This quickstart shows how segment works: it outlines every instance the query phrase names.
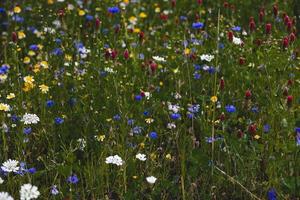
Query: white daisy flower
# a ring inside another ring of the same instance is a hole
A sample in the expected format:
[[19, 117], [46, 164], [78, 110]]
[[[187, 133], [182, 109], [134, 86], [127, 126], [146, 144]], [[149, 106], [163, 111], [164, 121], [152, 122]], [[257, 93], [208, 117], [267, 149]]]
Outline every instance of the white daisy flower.
[[201, 58], [199, 59], [204, 60], [208, 62], [212, 61], [214, 59], [214, 55], [206, 54], [204, 54], [199, 57]]
[[176, 128], [176, 124], [174, 123], [168, 123], [167, 126], [168, 129], [175, 129]]
[[136, 158], [140, 160], [141, 161], [146, 161], [147, 159], [145, 154], [138, 153], [136, 156]]
[[157, 178], [153, 176], [150, 176], [146, 178], [147, 182], [151, 184], [154, 184], [156, 182]]
[[118, 166], [120, 166], [124, 164], [124, 162], [120, 156], [116, 155], [112, 156], [107, 157], [105, 163], [108, 164], [114, 164]]
[[30, 124], [36, 124], [40, 121], [39, 117], [35, 114], [33, 114], [25, 113], [22, 118], [21, 121], [24, 122], [25, 125]]
[[14, 200], [13, 197], [10, 196], [9, 193], [5, 192], [0, 192], [0, 200]]
[[37, 199], [39, 197], [40, 193], [41, 192], [39, 192], [37, 187], [28, 183], [29, 184], [25, 184], [21, 186], [20, 193], [20, 200], [26, 200]]
[[16, 160], [12, 160], [10, 159], [6, 161], [2, 164], [1, 169], [5, 172], [16, 172], [19, 170], [19, 166], [17, 165], [20, 163]]

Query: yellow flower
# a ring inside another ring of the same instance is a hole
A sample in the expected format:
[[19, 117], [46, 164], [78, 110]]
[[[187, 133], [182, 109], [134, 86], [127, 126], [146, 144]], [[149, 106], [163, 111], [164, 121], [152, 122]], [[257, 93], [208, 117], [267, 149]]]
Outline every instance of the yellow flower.
[[167, 154], [166, 157], [166, 159], [171, 160], [172, 157], [171, 154]]
[[85, 11], [80, 9], [78, 12], [79, 17], [80, 16], [84, 16], [85, 15]]
[[72, 56], [68, 54], [67, 55], [66, 53], [65, 58], [67, 61], [72, 61]]
[[158, 7], [156, 7], [155, 10], [156, 13], [159, 13], [160, 12], [160, 8]]
[[137, 20], [137, 18], [133, 16], [132, 15], [129, 19], [129, 22], [132, 24], [136, 24]]
[[23, 60], [24, 65], [25, 64], [29, 64], [30, 62], [30, 58], [26, 56]]
[[13, 93], [9, 93], [11, 94], [8, 94], [6, 98], [8, 99], [12, 99], [15, 98], [15, 94]]
[[26, 36], [24, 32], [23, 31], [19, 31], [18, 34], [18, 39], [24, 39]]
[[35, 73], [39, 72], [40, 70], [40, 64], [35, 64], [33, 70]]
[[20, 13], [22, 11], [20, 7], [19, 6], [15, 6], [17, 7], [14, 7], [14, 13]]
[[145, 145], [142, 141], [142, 143], [140, 143], [140, 147], [143, 148], [145, 147]]
[[150, 123], [154, 122], [154, 119], [150, 118], [146, 118], [145, 121], [147, 124], [152, 124]]
[[138, 176], [134, 176], [131, 178], [136, 179], [138, 178]]
[[160, 86], [163, 86], [164, 83], [161, 81], [159, 83]]
[[36, 55], [37, 54], [33, 51], [31, 49], [28, 53], [29, 57], [30, 55], [31, 57]]
[[187, 47], [184, 51], [185, 56], [186, 55], [190, 54], [190, 49], [188, 48]]
[[105, 137], [105, 135], [97, 135], [96, 137], [97, 141], [102, 142], [104, 141]]
[[10, 106], [8, 104], [0, 103], [0, 111], [5, 111], [6, 112], [10, 110]]
[[7, 79], [7, 75], [5, 74], [0, 74], [0, 79], [1, 81], [5, 81]]
[[43, 61], [39, 64], [45, 69], [48, 69], [49, 67], [48, 63], [46, 62], [48, 61]]
[[49, 4], [53, 4], [55, 2], [52, 0], [48, 0], [47, 3]]
[[127, 4], [129, 3], [129, 0], [123, 0], [124, 3]]
[[156, 159], [156, 157], [157, 157], [155, 153], [152, 153], [151, 152], [150, 157], [152, 160]]
[[217, 96], [212, 96], [210, 100], [214, 103], [217, 102], [218, 99]]
[[139, 15], [140, 18], [146, 18], [147, 16], [147, 14], [143, 12], [142, 11]]
[[43, 85], [39, 85], [39, 87], [42, 92], [43, 93], [45, 94], [49, 91], [49, 87], [47, 85], [41, 84]]
[[254, 138], [257, 140], [261, 138], [259, 135], [255, 135]]
[[134, 33], [140, 33], [141, 30], [138, 28], [134, 28], [133, 32], [134, 30]]
[[34, 80], [35, 81], [33, 76], [27, 75], [29, 76], [26, 76], [23, 78], [24, 82], [29, 84], [33, 84]]

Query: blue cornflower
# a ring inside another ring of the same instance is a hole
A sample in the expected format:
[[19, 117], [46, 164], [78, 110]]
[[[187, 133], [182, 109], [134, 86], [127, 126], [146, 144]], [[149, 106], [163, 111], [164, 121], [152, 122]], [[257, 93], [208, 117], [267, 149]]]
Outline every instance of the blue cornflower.
[[21, 118], [18, 116], [14, 114], [14, 115], [11, 116], [11, 120], [14, 122], [16, 122], [20, 120]]
[[181, 115], [178, 113], [172, 113], [170, 116], [171, 119], [176, 120], [181, 118]]
[[158, 137], [157, 133], [153, 131], [154, 132], [151, 132], [149, 133], [149, 137], [152, 139], [157, 139]]
[[200, 22], [196, 22], [192, 24], [192, 27], [195, 29], [200, 29], [204, 27], [204, 23]]
[[270, 125], [269, 124], [265, 124], [263, 127], [263, 131], [264, 133], [268, 133], [270, 130]]
[[36, 173], [37, 169], [36, 171], [36, 168], [32, 167], [34, 168], [29, 168], [28, 171], [28, 173], [32, 174]]
[[47, 108], [53, 107], [55, 103], [54, 102], [53, 100], [49, 100], [47, 101], [46, 102], [46, 107], [49, 107]]
[[117, 114], [113, 116], [113, 120], [117, 121], [121, 120], [121, 116], [118, 114]]
[[236, 26], [230, 29], [237, 32], [239, 32], [241, 31], [241, 27], [240, 26]]
[[8, 72], [9, 68], [7, 65], [1, 65], [0, 70], [0, 74], [6, 74]]
[[86, 17], [85, 17], [87, 21], [91, 21], [95, 18], [91, 15], [86, 15]]
[[225, 108], [228, 113], [232, 113], [236, 112], [236, 110], [235, 106], [231, 105], [227, 105], [226, 107], [225, 105]]
[[5, 8], [0, 8], [0, 13], [3, 14], [6, 12]]
[[274, 188], [270, 188], [272, 189], [269, 189], [268, 194], [267, 192], [268, 200], [276, 200], [277, 198], [276, 190]]
[[201, 69], [201, 66], [198, 64], [194, 64], [194, 70], [197, 71]]
[[144, 54], [140, 53], [138, 56], [138, 57], [140, 60], [144, 60], [145, 57]]
[[219, 49], [224, 49], [225, 48], [225, 44], [223, 43], [219, 43], [218, 46]]
[[127, 124], [130, 126], [132, 126], [134, 123], [135, 122], [134, 119], [128, 119]]
[[185, 16], [180, 16], [180, 20], [182, 21], [186, 21], [187, 19], [187, 17]]
[[211, 65], [208, 69], [208, 73], [212, 74], [215, 73], [216, 69], [212, 66]]
[[63, 55], [63, 50], [60, 48], [56, 48], [50, 53], [57, 56], [59, 56]]
[[259, 112], [259, 108], [255, 106], [251, 108], [251, 111], [255, 113], [258, 113]]
[[79, 182], [79, 180], [77, 176], [77, 175], [74, 174], [74, 175], [69, 176], [67, 180], [67, 182], [72, 183], [70, 184], [75, 184]]
[[119, 11], [121, 10], [117, 7], [109, 7], [108, 10], [108, 12], [113, 14], [121, 12]]
[[142, 96], [140, 95], [136, 95], [135, 98], [136, 101], [141, 101], [142, 100]]
[[63, 123], [64, 121], [64, 119], [60, 117], [56, 117], [54, 121], [55, 121], [55, 124], [59, 125]]
[[187, 113], [187, 117], [190, 119], [194, 118], [194, 114], [192, 113]]
[[33, 44], [29, 46], [29, 49], [35, 51], [39, 50], [39, 49], [38, 45], [34, 44]]
[[296, 133], [300, 133], [300, 127], [296, 127], [295, 130]]
[[148, 111], [144, 111], [143, 114], [145, 116], [149, 116], [150, 114], [150, 112]]
[[24, 129], [23, 127], [23, 132], [24, 134], [28, 135], [32, 132], [32, 128], [30, 127], [25, 127]]
[[199, 80], [201, 78], [201, 74], [200, 74], [197, 72], [194, 73], [194, 78], [195, 80]]
[[22, 23], [24, 22], [24, 18], [18, 15], [14, 15], [12, 18], [13, 20], [17, 22]]

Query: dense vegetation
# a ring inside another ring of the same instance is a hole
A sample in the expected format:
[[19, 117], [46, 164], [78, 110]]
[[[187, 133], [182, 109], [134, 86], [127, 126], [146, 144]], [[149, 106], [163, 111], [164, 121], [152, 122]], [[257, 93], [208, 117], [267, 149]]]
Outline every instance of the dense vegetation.
[[1, 121], [0, 154], [0, 199], [135, 199], [184, 199], [300, 199], [300, 193], [300, 109], [299, 71], [300, 67], [300, 50], [297, 38], [297, 15], [299, 3], [290, 1], [259, 1], [153, 0], [149, 1], [135, 0], [114, 1], [110, 0], [23, 0], [9, 1], [0, 2], [1, 43], [0, 58], [0, 115]]

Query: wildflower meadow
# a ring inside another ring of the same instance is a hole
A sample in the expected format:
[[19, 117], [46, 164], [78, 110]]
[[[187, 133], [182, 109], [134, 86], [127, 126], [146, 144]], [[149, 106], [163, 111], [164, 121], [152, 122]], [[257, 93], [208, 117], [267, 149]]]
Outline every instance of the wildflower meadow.
[[0, 121], [0, 200], [62, 199], [67, 200], [249, 200], [300, 200], [300, 75], [300, 0], [272, 0], [268, 1], [248, 0], [40, 0], [0, 0]]

